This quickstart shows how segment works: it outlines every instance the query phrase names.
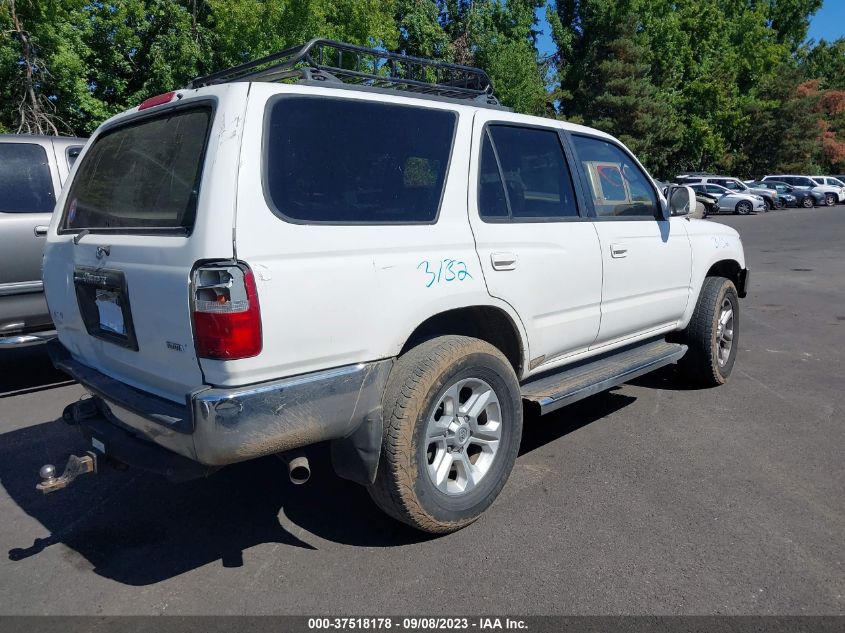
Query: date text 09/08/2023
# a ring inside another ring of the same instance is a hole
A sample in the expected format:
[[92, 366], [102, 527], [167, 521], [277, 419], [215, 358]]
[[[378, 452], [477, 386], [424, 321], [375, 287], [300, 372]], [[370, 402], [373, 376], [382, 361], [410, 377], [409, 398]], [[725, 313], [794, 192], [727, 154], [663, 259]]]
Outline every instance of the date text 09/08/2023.
[[393, 629], [410, 631], [417, 630], [473, 630], [487, 631], [496, 630], [524, 630], [528, 628], [527, 624], [524, 620], [517, 618], [479, 617], [470, 618], [462, 617], [406, 617], [402, 618], [380, 617], [341, 617], [337, 618], [308, 618], [308, 630], [386, 630]]

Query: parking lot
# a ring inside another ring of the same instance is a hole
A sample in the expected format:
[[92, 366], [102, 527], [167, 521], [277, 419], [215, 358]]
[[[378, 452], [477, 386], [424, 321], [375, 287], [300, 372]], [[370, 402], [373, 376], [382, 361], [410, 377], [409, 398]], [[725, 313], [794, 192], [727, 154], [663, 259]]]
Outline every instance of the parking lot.
[[61, 467], [69, 452], [85, 450], [81, 440], [59, 420], [63, 407], [84, 392], [50, 367], [42, 349], [0, 355], [0, 612], [7, 614], [440, 614], [840, 614], [845, 612], [845, 474], [843, 412], [845, 373], [845, 207], [784, 210], [757, 216], [715, 218], [741, 231], [751, 272], [750, 294], [742, 305], [740, 353], [730, 384], [715, 390], [688, 390], [670, 368], [541, 418], [527, 418], [520, 457], [501, 497], [479, 521], [458, 533], [434, 539], [385, 518], [362, 488], [333, 476], [326, 452], [315, 454], [310, 484], [293, 487], [282, 463], [272, 458], [234, 466], [207, 479], [179, 485], [140, 472], [107, 470], [48, 497], [35, 491], [38, 468], [47, 461]]

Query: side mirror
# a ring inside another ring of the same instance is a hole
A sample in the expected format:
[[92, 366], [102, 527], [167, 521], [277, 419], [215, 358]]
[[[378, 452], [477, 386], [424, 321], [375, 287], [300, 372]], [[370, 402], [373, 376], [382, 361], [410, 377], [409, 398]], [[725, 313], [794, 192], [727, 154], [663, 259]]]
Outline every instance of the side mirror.
[[667, 196], [669, 211], [672, 216], [684, 216], [689, 214], [695, 208], [696, 200], [695, 193], [690, 187], [682, 186], [669, 186]]

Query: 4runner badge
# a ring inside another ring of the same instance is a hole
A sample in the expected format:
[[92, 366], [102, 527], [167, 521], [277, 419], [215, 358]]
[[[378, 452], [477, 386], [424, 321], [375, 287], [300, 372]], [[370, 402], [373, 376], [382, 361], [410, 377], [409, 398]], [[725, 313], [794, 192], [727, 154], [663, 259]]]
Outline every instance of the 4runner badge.
[[169, 341], [166, 341], [167, 348], [176, 351], [184, 352], [186, 348], [186, 345]]

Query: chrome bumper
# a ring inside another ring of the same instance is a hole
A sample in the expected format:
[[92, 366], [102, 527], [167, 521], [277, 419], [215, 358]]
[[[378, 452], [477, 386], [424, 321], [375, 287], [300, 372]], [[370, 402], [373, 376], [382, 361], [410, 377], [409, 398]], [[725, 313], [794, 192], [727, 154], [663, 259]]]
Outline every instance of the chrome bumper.
[[[244, 387], [232, 388], [200, 387], [187, 395], [185, 406], [131, 387], [73, 359], [68, 351], [56, 340], [47, 345], [54, 365], [72, 376], [94, 395], [101, 415], [109, 421], [150, 442], [206, 465], [219, 466], [298, 448], [322, 441], [355, 438], [356, 447], [363, 443], [370, 454], [373, 449], [372, 443], [381, 438], [381, 399], [394, 360], [390, 359], [346, 366]], [[373, 427], [361, 433], [361, 426]]]
[[42, 344], [56, 337], [56, 330], [24, 334], [20, 334], [0, 337], [0, 349], [13, 349], [32, 346]]

